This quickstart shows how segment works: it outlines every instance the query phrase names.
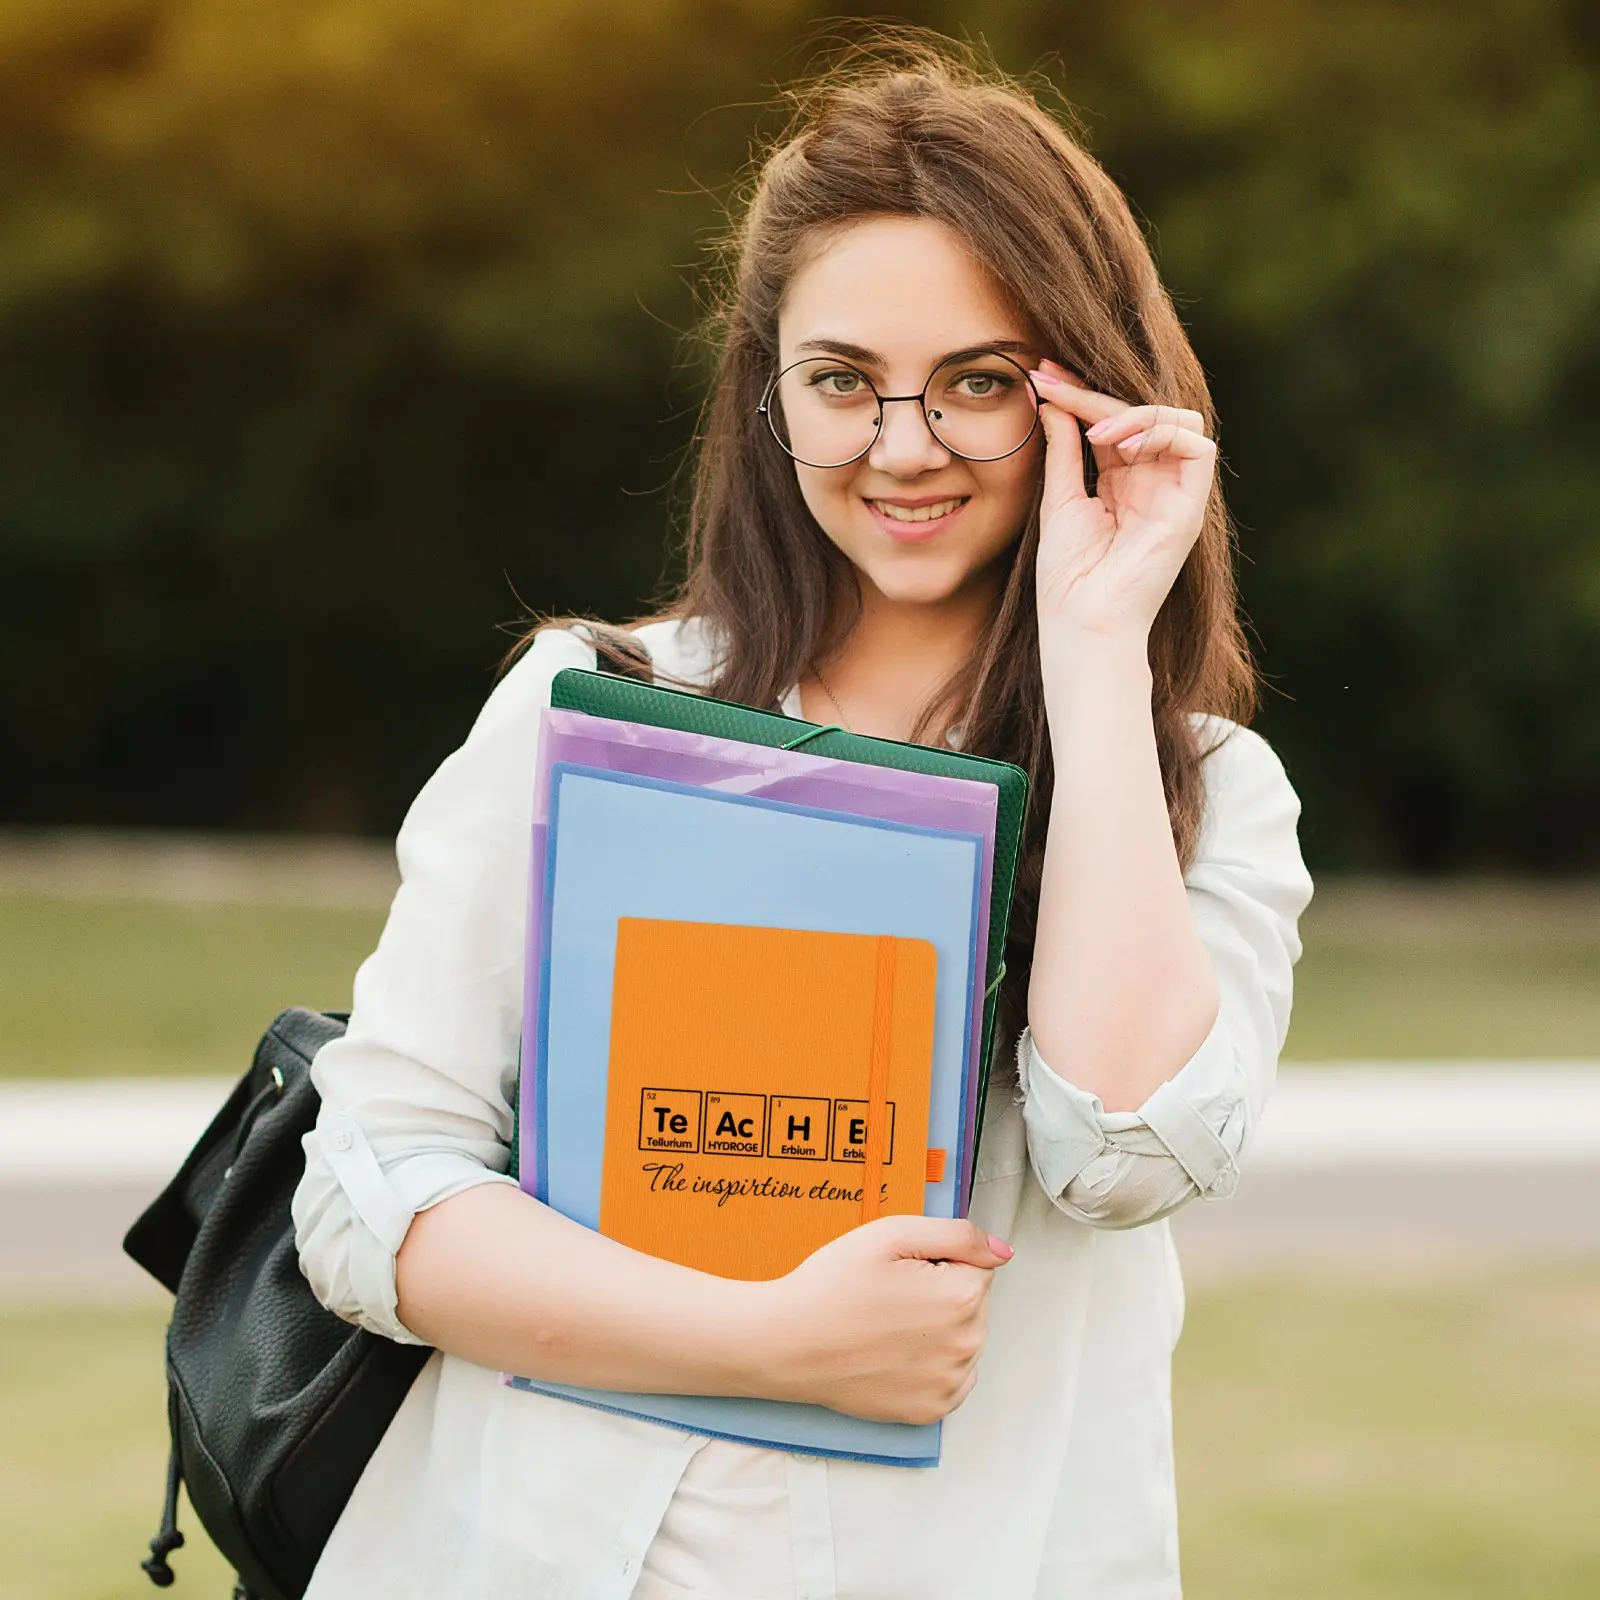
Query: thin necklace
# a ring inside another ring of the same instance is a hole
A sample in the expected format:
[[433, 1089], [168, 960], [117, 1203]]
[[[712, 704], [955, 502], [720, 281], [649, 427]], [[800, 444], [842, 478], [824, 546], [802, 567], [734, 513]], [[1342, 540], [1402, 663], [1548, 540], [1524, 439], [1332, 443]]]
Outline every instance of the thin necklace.
[[[838, 714], [840, 723], [845, 731], [853, 734], [855, 731], [851, 725], [837, 696], [831, 688], [818, 667], [814, 662], [811, 666], [811, 671]], [[962, 734], [964, 730], [960, 727], [955, 727], [947, 731], [945, 742], [955, 748], [959, 748]]]
[[855, 733], [842, 706], [818, 667], [813, 663], [811, 669], [814, 675], [838, 714], [841, 724], [846, 732]]

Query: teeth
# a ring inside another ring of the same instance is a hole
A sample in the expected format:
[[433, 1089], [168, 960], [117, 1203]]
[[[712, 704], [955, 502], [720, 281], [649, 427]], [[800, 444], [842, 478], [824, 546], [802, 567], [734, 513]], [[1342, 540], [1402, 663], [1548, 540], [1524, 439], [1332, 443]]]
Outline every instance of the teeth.
[[952, 512], [964, 503], [964, 498], [954, 498], [943, 502], [912, 508], [895, 505], [881, 500], [874, 500], [870, 503], [884, 515], [901, 522], [924, 522], [936, 519]]

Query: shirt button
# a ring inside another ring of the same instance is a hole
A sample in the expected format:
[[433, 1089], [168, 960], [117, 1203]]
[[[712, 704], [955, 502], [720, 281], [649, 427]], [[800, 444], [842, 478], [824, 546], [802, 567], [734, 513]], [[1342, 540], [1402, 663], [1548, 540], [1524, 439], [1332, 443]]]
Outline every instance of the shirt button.
[[331, 1135], [330, 1142], [334, 1149], [342, 1152], [350, 1149], [353, 1144], [353, 1136], [347, 1129], [338, 1129]]

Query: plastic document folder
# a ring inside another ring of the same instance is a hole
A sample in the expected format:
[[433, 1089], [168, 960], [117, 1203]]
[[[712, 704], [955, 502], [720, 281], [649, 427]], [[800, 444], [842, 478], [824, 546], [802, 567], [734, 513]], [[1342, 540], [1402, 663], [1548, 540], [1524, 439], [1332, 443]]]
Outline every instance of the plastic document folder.
[[[955, 1165], [929, 1156], [959, 1149], [978, 925], [981, 836], [891, 823], [562, 764], [552, 769], [534, 1115], [539, 1196], [572, 1218], [667, 1257], [734, 1276], [778, 1277], [820, 1244], [884, 1209], [956, 1214]], [[607, 1393], [515, 1378], [515, 1384], [709, 1433], [783, 1447], [913, 1465], [937, 1462], [938, 1425], [911, 1428], [783, 1402]]]
[[[561, 766], [553, 772], [545, 940], [538, 1025], [535, 1136], [539, 1149], [537, 1195], [588, 1227], [598, 1228], [619, 921], [630, 918], [905, 938], [930, 944], [937, 960], [927, 1133], [929, 1147], [955, 1151], [960, 1141], [964, 1055], [976, 927], [978, 837], [833, 814], [627, 775]], [[921, 1210], [930, 1215], [956, 1216], [957, 1189], [952, 1160], [938, 1183], [927, 1185]]]
[[[881, 820], [976, 834], [980, 837], [979, 938], [984, 949], [990, 919], [998, 789], [989, 783], [912, 772], [757, 745], [731, 739], [547, 708], [542, 715], [534, 788], [532, 859], [542, 867], [546, 855], [550, 778], [554, 765], [566, 763], [675, 781], [728, 794], [739, 794]], [[526, 980], [529, 1041], [538, 1037], [537, 1004], [542, 970], [545, 873], [531, 872]], [[976, 994], [970, 1015], [961, 1145], [970, 1153], [975, 1129], [983, 1005]], [[536, 1054], [531, 1044], [524, 1056], [519, 1112], [532, 1128], [537, 1105]], [[535, 1140], [519, 1140], [517, 1172], [524, 1189], [537, 1193]], [[956, 1171], [958, 1215], [966, 1212], [970, 1189], [971, 1159]]]
[[[1027, 773], [1014, 765], [956, 751], [858, 735], [713, 697], [593, 671], [564, 668], [553, 680], [550, 703], [554, 709], [581, 711], [597, 717], [717, 736], [779, 750], [797, 747], [816, 757], [985, 783], [997, 791], [997, 818], [990, 887], [991, 903], [986, 936], [980, 1042], [972, 1092], [975, 1131], [968, 1150], [974, 1153], [981, 1130], [984, 1094], [993, 1053], [995, 1014], [1028, 795]], [[970, 1171], [962, 1174], [963, 1206], [970, 1187]]]

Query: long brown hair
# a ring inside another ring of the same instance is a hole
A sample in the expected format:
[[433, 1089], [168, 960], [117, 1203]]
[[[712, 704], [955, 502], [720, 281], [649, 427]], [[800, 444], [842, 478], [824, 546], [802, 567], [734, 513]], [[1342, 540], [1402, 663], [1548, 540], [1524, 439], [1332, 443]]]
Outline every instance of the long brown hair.
[[[776, 366], [778, 307], [818, 234], [866, 217], [900, 215], [939, 220], [959, 234], [1053, 355], [1096, 389], [1138, 403], [1173, 403], [1215, 419], [1205, 379], [1123, 194], [1072, 134], [1022, 87], [971, 52], [924, 31], [897, 31], [848, 48], [789, 95], [790, 123], [752, 170], [724, 248], [707, 331], [719, 355], [696, 443], [684, 582], [660, 616], [708, 618], [718, 651], [708, 693], [768, 708], [847, 637], [859, 613], [859, 593], [851, 564], [818, 528], [802, 500], [792, 464], [770, 437], [756, 407]], [[913, 737], [924, 738], [939, 711], [960, 706], [964, 749], [1024, 766], [1033, 784], [1000, 1003], [1001, 1038], [1013, 1039], [1023, 1026], [1053, 777], [1041, 682], [1034, 591], [1037, 509], [1022, 530], [998, 603], [970, 660], [924, 707]], [[1174, 837], [1183, 862], [1192, 860], [1203, 809], [1202, 755], [1191, 714], [1212, 711], [1244, 721], [1252, 708], [1254, 677], [1236, 608], [1231, 526], [1219, 488], [1213, 490], [1200, 537], [1155, 622], [1149, 644], [1155, 729]]]

